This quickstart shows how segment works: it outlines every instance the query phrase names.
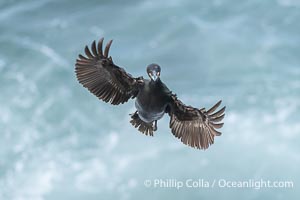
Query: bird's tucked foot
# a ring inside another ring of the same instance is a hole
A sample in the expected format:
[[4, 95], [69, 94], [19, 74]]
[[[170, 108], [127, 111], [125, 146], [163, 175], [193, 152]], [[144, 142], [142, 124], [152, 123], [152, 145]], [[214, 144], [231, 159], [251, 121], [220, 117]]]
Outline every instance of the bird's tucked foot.
[[155, 126], [154, 128], [153, 123], [147, 123], [141, 120], [138, 115], [138, 114], [137, 110], [135, 113], [131, 114], [130, 113], [132, 120], [130, 122], [136, 129], [137, 127], [139, 131], [146, 135], [148, 135], [153, 136], [153, 132], [158, 129], [156, 128], [155, 130]]
[[154, 123], [153, 130], [156, 131], [157, 129], [157, 120], [155, 120]]

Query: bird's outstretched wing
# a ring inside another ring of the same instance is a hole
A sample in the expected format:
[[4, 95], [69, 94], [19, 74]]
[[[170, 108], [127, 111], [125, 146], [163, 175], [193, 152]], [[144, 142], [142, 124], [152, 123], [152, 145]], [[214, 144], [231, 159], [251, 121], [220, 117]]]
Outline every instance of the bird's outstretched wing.
[[214, 143], [214, 136], [220, 136], [222, 133], [214, 129], [220, 129], [223, 125], [223, 123], [218, 123], [224, 118], [225, 114], [225, 107], [216, 112], [215, 111], [221, 103], [221, 100], [213, 106], [213, 107], [206, 111], [205, 108], [199, 109], [189, 106], [187, 106], [178, 99], [176, 95], [172, 94], [171, 99], [172, 97], [170, 108], [167, 112], [169, 113], [170, 117], [170, 125], [171, 131], [175, 137], [179, 138], [185, 144], [195, 148], [202, 149], [207, 149], [210, 145]]
[[121, 103], [127, 102], [129, 98], [133, 98], [137, 95], [138, 91], [138, 84], [143, 78], [134, 78], [122, 68], [114, 64], [111, 57], [108, 57], [110, 47], [112, 43], [112, 40], [109, 41], [106, 46], [103, 53], [102, 47], [104, 38], [101, 38], [96, 46], [96, 41], [93, 42], [91, 46], [91, 52], [86, 45], [85, 50], [86, 57], [80, 54], [78, 59], [76, 60], [75, 69], [78, 81], [92, 93], [105, 102], [109, 102], [114, 105], [117, 105]]

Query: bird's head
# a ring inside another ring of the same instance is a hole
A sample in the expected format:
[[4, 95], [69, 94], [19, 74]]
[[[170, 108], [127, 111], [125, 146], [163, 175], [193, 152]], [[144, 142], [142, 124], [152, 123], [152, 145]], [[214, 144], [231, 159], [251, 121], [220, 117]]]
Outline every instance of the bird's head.
[[150, 79], [154, 81], [159, 80], [161, 69], [159, 65], [157, 64], [151, 64], [147, 66], [147, 74], [149, 75]]

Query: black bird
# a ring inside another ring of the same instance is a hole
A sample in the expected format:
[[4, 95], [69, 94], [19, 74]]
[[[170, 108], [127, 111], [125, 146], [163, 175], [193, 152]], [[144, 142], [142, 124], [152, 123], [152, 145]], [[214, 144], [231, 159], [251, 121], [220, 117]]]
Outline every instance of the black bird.
[[114, 64], [111, 56], [109, 57], [109, 50], [113, 40], [108, 41], [103, 53], [103, 38], [101, 38], [96, 46], [96, 40], [91, 44], [91, 52], [86, 45], [85, 50], [86, 57], [80, 54], [78, 59], [76, 60], [75, 69], [78, 81], [92, 93], [102, 100], [110, 103], [114, 105], [122, 104], [132, 98], [136, 98], [135, 105], [137, 111], [132, 114], [130, 123], [145, 135], [153, 136], [153, 132], [157, 130], [157, 120], [161, 119], [165, 113], [169, 113], [170, 119], [169, 127], [174, 136], [180, 139], [185, 144], [198, 149], [207, 149], [214, 141], [214, 136], [220, 136], [221, 132], [214, 130], [222, 127], [224, 123], [219, 123], [225, 116], [225, 107], [221, 108], [219, 111], [215, 112], [221, 103], [221, 101], [217, 102], [213, 107], [208, 110], [204, 108], [198, 109], [191, 106], [187, 106], [178, 99], [176, 94], [172, 93], [160, 79], [161, 67], [156, 64], [151, 64], [147, 66], [147, 73], [151, 80], [149, 80], [142, 77], [134, 78], [122, 68]]

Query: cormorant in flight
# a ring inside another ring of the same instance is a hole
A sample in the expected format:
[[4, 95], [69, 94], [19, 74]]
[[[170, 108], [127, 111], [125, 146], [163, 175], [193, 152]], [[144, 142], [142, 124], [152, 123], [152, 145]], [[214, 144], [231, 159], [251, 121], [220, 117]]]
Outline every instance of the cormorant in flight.
[[86, 45], [85, 50], [86, 57], [80, 54], [78, 59], [76, 60], [75, 69], [78, 81], [86, 88], [100, 99], [115, 105], [126, 102], [131, 98], [135, 98], [135, 106], [137, 110], [132, 114], [130, 123], [145, 135], [153, 136], [153, 132], [157, 130], [157, 122], [166, 112], [170, 117], [170, 121], [169, 126], [173, 135], [181, 140], [185, 144], [198, 149], [207, 149], [214, 141], [214, 136], [220, 136], [222, 133], [216, 130], [222, 127], [224, 123], [219, 123], [225, 116], [225, 107], [215, 112], [221, 103], [221, 101], [217, 102], [214, 106], [207, 110], [204, 108], [200, 109], [185, 105], [178, 99], [176, 94], [172, 93], [160, 79], [161, 69], [158, 64], [151, 64], [147, 66], [147, 73], [150, 79], [145, 79], [142, 77], [134, 78], [122, 68], [114, 64], [111, 55], [109, 58], [109, 50], [113, 40], [108, 41], [103, 53], [103, 37], [98, 41], [97, 45], [95, 40], [91, 46], [91, 52]]

